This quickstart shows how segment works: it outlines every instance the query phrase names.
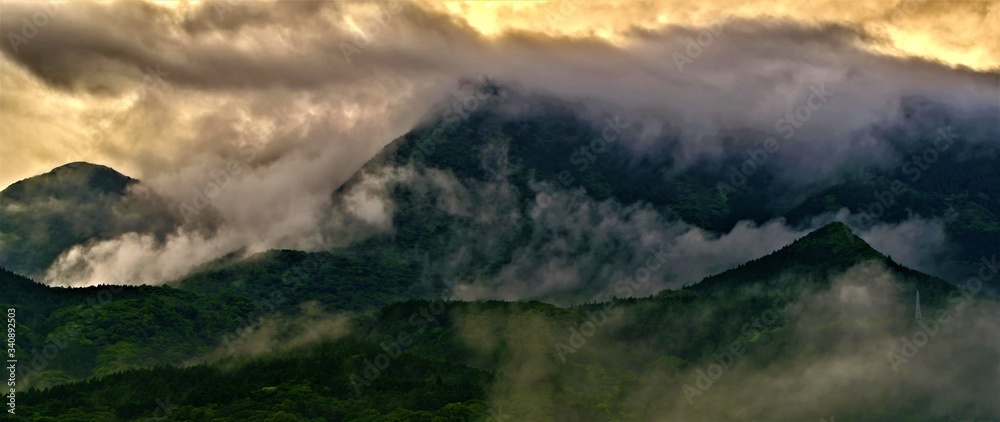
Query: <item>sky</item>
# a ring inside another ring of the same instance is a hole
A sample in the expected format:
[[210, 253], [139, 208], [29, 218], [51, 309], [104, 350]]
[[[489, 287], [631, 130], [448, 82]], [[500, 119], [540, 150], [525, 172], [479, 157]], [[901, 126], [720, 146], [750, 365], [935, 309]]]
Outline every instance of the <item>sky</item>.
[[[468, 82], [488, 77], [525, 99], [551, 97], [573, 103], [600, 128], [609, 114], [636, 123], [632, 140], [641, 149], [667, 149], [658, 140], [678, 139], [669, 149], [682, 166], [721, 156], [725, 139], [732, 134], [774, 134], [792, 111], [821, 98], [807, 124], [794, 127], [794, 147], [784, 149], [776, 175], [788, 183], [813, 183], [852, 165], [896, 168], [906, 160], [880, 145], [877, 131], [899, 121], [904, 98], [923, 98], [946, 107], [957, 116], [996, 113], [1000, 104], [1000, 1], [862, 0], [411, 1], [403, 2], [305, 1], [0, 1], [0, 188], [76, 160], [106, 165], [142, 182], [130, 193], [141, 200], [154, 194], [181, 223], [164, 236], [133, 231], [70, 248], [38, 279], [50, 285], [161, 284], [177, 280], [204, 264], [238, 250], [248, 254], [279, 248], [313, 251], [330, 247], [316, 232], [347, 243], [392, 230], [393, 205], [384, 187], [401, 180], [440, 195], [439, 207], [452, 215], [470, 216], [481, 227], [448, 239], [463, 246], [455, 256], [439, 257], [442, 272], [476, 264], [479, 256], [494, 256], [509, 233], [496, 210], [517, 206], [509, 184], [502, 180], [467, 186], [447, 172], [388, 166], [361, 177], [335, 204], [331, 194], [390, 142], [447, 110], [470, 109]], [[636, 403], [666, 402], [661, 419], [719, 418], [764, 414], [802, 420], [802, 409], [785, 409], [786, 398], [825, 398], [804, 409], [814, 413], [867, 411], [872, 404], [895, 402], [901, 382], [932, 399], [930, 414], [945, 414], [972, 401], [994, 407], [987, 397], [995, 377], [954, 378], [996, 361], [995, 308], [958, 307], [952, 322], [910, 367], [924, 372], [889, 373], [883, 358], [907, 327], [877, 327], [860, 332], [827, 323], [861, 315], [883, 321], [902, 312], [890, 298], [895, 286], [885, 268], [861, 266], [833, 279], [831, 291], [803, 297], [789, 309], [795, 359], [761, 369], [741, 360], [698, 408], [671, 406], [666, 391], [683, 400], [665, 374], [652, 368], [640, 379], [643, 394], [625, 398]], [[713, 233], [662, 214], [648, 204], [593, 200], [580, 189], [559, 190], [551, 181], [536, 181], [531, 187], [558, 199], [531, 220], [533, 236], [492, 277], [459, 282], [453, 299], [542, 299], [577, 291], [590, 292], [622, 275], [637, 275], [652, 255], [664, 261], [656, 280], [636, 296], [682, 286], [774, 251], [828, 222], [851, 218], [848, 211], [818, 215], [805, 225], [739, 222], [727, 233]], [[857, 235], [903, 264], [928, 272], [950, 248], [942, 220], [914, 216], [898, 224], [876, 224]], [[503, 372], [517, 383], [493, 386], [490, 399], [499, 402], [525, 394], [551, 394], [552, 367], [535, 355], [515, 351]], [[275, 349], [274, 335], [295, 324], [281, 319], [264, 323], [241, 353]], [[475, 347], [485, 320], [493, 333], [524, 332], [523, 327], [476, 318], [458, 321], [459, 331]], [[622, 344], [592, 339], [587, 347], [607, 356], [623, 356]], [[210, 207], [188, 221], [182, 212], [212, 188]], [[332, 317], [305, 334], [346, 332], [344, 320]], [[579, 246], [589, 239], [604, 246], [581, 254]], [[540, 339], [562, 337], [566, 327], [554, 327]], [[800, 374], [822, 374], [803, 389]], [[583, 377], [576, 384], [585, 387], [599, 380]], [[696, 380], [693, 366], [681, 379]], [[609, 327], [634, 322], [611, 320]]]
[[[282, 124], [299, 133], [277, 132], [263, 143], [301, 143], [310, 129], [331, 144], [350, 144], [359, 155], [343, 165], [353, 167], [414, 124], [431, 98], [444, 98], [441, 87], [453, 85], [456, 79], [492, 73], [509, 80], [558, 78], [551, 73], [579, 66], [576, 72], [648, 79], [642, 83], [669, 83], [679, 72], [665, 43], [684, 53], [686, 36], [697, 40], [700, 29], [722, 26], [721, 34], [702, 37], [713, 44], [725, 42], [725, 22], [737, 22], [754, 35], [755, 61], [775, 60], [767, 65], [807, 73], [806, 63], [777, 62], [793, 48], [817, 49], [815, 61], [858, 49], [853, 54], [872, 53], [866, 60], [890, 57], [910, 60], [910, 72], [949, 73], [930, 64], [987, 73], [984, 78], [996, 82], [1000, 59], [1000, 34], [997, 2], [979, 1], [833, 1], [623, 1], [619, 2], [571, 1], [266, 2], [3, 2], [0, 25], [4, 38], [0, 60], [0, 187], [71, 161], [82, 160], [108, 165], [134, 177], [147, 178], [178, 171], [205, 154], [219, 154], [265, 124]], [[726, 76], [694, 63], [686, 67], [724, 85]], [[615, 67], [647, 61], [647, 74], [638, 75]], [[272, 106], [288, 116], [287, 122], [262, 122], [261, 116], [279, 119]], [[767, 43], [768, 36], [786, 38], [779, 43]], [[332, 139], [358, 134], [363, 140]], [[743, 61], [739, 66], [765, 65]]]
[[[852, 163], [894, 166], [900, 158], [881, 153], [866, 131], [898, 116], [901, 98], [917, 96], [973, 113], [1000, 105], [1000, 32], [997, 2], [963, 1], [577, 1], [467, 1], [359, 2], [322, 1], [116, 2], [0, 2], [0, 188], [76, 160], [106, 165], [141, 181], [179, 212], [215, 181], [224, 187], [211, 198], [213, 213], [226, 223], [210, 236], [185, 225], [163, 245], [138, 233], [69, 253], [67, 267], [80, 260], [105, 262], [108, 268], [137, 268], [146, 282], [160, 282], [184, 274], [198, 259], [210, 259], [240, 248], [253, 253], [273, 248], [316, 249], [311, 239], [316, 227], [329, 223], [330, 195], [382, 148], [446, 108], [469, 101], [464, 82], [486, 76], [527, 96], [550, 96], [574, 102], [600, 122], [605, 115], [619, 115], [642, 124], [635, 143], [654, 150], [665, 132], [680, 138], [679, 163], [721, 155], [725, 135], [740, 131], [773, 132], [782, 118], [820, 92], [823, 107], [794, 136], [800, 142], [783, 177], [807, 184]], [[386, 208], [370, 195], [360, 195], [352, 211], [375, 223], [385, 219]], [[791, 235], [784, 232], [767, 244], [782, 245]], [[737, 253], [723, 262], [730, 263], [747, 258]]]

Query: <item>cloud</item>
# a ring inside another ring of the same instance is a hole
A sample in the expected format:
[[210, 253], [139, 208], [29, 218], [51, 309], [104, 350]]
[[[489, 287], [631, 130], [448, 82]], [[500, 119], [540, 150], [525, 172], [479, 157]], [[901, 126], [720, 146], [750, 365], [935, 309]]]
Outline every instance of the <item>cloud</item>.
[[222, 339], [222, 344], [214, 350], [190, 360], [185, 365], [223, 362], [224, 365], [235, 365], [255, 357], [285, 353], [303, 346], [326, 340], [333, 340], [347, 336], [351, 331], [351, 319], [346, 315], [325, 313], [321, 310], [321, 306], [314, 302], [306, 302], [301, 305], [298, 313], [292, 315], [274, 314], [249, 315], [244, 323], [235, 332], [226, 334]]
[[[809, 291], [778, 307], [778, 323], [768, 324], [759, 307], [749, 305], [727, 311], [719, 302], [738, 298], [713, 298], [711, 302], [633, 303], [624, 311], [615, 310], [564, 363], [557, 357], [552, 344], [567, 341], [566, 315], [555, 312], [470, 312], [454, 316], [460, 337], [481, 357], [501, 356], [496, 380], [490, 391], [490, 402], [512, 416], [537, 420], [565, 414], [581, 420], [600, 417], [665, 420], [835, 420], [863, 417], [888, 418], [901, 414], [912, 414], [933, 420], [998, 417], [996, 372], [1000, 367], [1000, 340], [994, 326], [998, 305], [968, 292], [951, 297], [937, 309], [925, 303], [924, 328], [913, 321], [912, 297], [902, 297], [895, 276], [878, 263], [861, 264], [831, 278], [827, 288]], [[766, 326], [719, 340], [717, 347], [691, 342], [706, 338], [703, 330], [761, 322]], [[914, 342], [904, 362], [889, 360], [888, 355], [904, 353], [902, 337]], [[736, 341], [743, 345], [736, 356], [727, 355]], [[683, 345], [670, 342], [671, 336], [684, 339]], [[660, 312], [669, 316], [656, 320]], [[703, 354], [698, 346], [709, 346]]]
[[[872, 125], [896, 119], [901, 97], [922, 96], [947, 105], [958, 113], [996, 110], [997, 72], [957, 68], [907, 55], [884, 55], [870, 48], [881, 40], [868, 23], [884, 19], [895, 5], [886, 3], [857, 16], [840, 15], [828, 4], [818, 9], [832, 13], [826, 21], [803, 17], [810, 7], [788, 5], [770, 11], [736, 8], [718, 36], [681, 71], [674, 60], [675, 53], [687, 53], [691, 39], [722, 18], [714, 9], [675, 5], [685, 19], [624, 26], [625, 17], [637, 16], [638, 6], [584, 6], [556, 26], [569, 30], [600, 15], [615, 16], [614, 33], [536, 30], [491, 31], [479, 6], [467, 5], [467, 16], [436, 4], [208, 2], [167, 7], [151, 3], [64, 3], [25, 44], [0, 43], [3, 167], [1, 185], [68, 161], [85, 160], [106, 164], [145, 182], [179, 215], [202, 195], [212, 197], [173, 237], [190, 236], [180, 243], [208, 256], [240, 249], [301, 248], [313, 228], [338, 220], [329, 216], [335, 205], [330, 195], [384, 146], [435, 115], [463, 78], [489, 74], [530, 101], [550, 97], [580, 105], [580, 112], [600, 122], [609, 113], [637, 123], [625, 142], [636, 148], [666, 148], [682, 166], [737, 151], [776, 134], [776, 124], [823, 86], [833, 96], [799, 128], [771, 163], [785, 182], [806, 183], [834, 175], [846, 166], [893, 161], [882, 140], [870, 135]], [[5, 3], [0, 33], [19, 31], [41, 5]], [[162, 243], [121, 239], [123, 255], [140, 246], [143, 256], [170, 255]], [[930, 5], [896, 19], [910, 31], [926, 30]], [[962, 7], [942, 18], [990, 16], [996, 11]], [[982, 43], [961, 43], [972, 56]], [[167, 277], [184, 272], [166, 269], [155, 272]], [[105, 255], [77, 251], [77, 258]], [[150, 261], [174, 266], [165, 256]], [[761, 18], [779, 9], [778, 18]], [[558, 277], [574, 277], [568, 269]]]
[[[646, 203], [624, 204], [613, 199], [595, 200], [579, 188], [564, 189], [550, 182], [530, 182], [528, 197], [535, 206], [522, 209], [519, 190], [508, 179], [508, 170], [499, 170], [488, 181], [460, 180], [450, 172], [432, 168], [394, 167], [375, 167], [384, 175], [402, 175], [406, 177], [382, 178], [387, 185], [372, 184], [368, 173], [348, 188], [347, 198], [363, 196], [368, 203], [377, 205], [378, 222], [397, 217], [401, 206], [410, 209], [398, 217], [407, 223], [405, 231], [423, 230], [425, 226], [439, 227], [427, 241], [435, 251], [426, 271], [452, 286], [455, 300], [539, 300], [565, 305], [602, 300], [618, 295], [610, 287], [622, 277], [636, 277], [641, 268], [652, 269], [642, 289], [631, 293], [637, 297], [652, 295], [664, 289], [676, 289], [766, 255], [835, 220], [854, 225], [857, 234], [897, 262], [942, 275], [953, 274], [941, 261], [953, 249], [940, 221], [913, 217], [897, 224], [882, 223], [859, 228], [858, 216], [845, 211], [817, 216], [800, 225], [790, 225], [780, 218], [760, 224], [741, 220], [728, 232], [714, 233], [685, 222]], [[404, 204], [396, 204], [397, 197], [389, 192], [407, 191]], [[344, 225], [357, 229], [365, 226], [356, 220]], [[381, 233], [391, 233], [391, 228], [382, 226]], [[384, 210], [394, 210], [387, 217]], [[504, 160], [485, 160], [494, 163]]]
[[[903, 410], [897, 406], [923, 396], [933, 403], [920, 411], [923, 416], [933, 418], [996, 417], [1000, 412], [995, 399], [998, 347], [996, 331], [989, 327], [991, 318], [998, 309], [994, 302], [949, 301], [945, 310], [949, 323], [926, 318], [926, 323], [939, 329], [897, 373], [887, 355], [891, 352], [900, 353], [901, 337], [909, 337], [922, 329], [906, 317], [913, 309], [899, 297], [895, 278], [882, 267], [864, 264], [832, 279], [831, 289], [802, 297], [790, 309], [792, 324], [791, 338], [777, 359], [765, 359], [763, 366], [754, 358], [742, 358], [693, 407], [680, 404], [662, 417], [705, 419], [732, 417], [763, 417], [777, 419], [817, 419], [827, 416], [869, 415]], [[958, 355], [966, 356], [960, 362], [953, 358]], [[979, 372], [978, 376], [965, 377], [971, 372]]]
[[[660, 263], [643, 291], [636, 292], [636, 296], [646, 296], [667, 288], [676, 288], [699, 281], [704, 277], [767, 254], [788, 244], [809, 231], [789, 228], [780, 220], [758, 226], [748, 222], [740, 222], [729, 233], [714, 234], [686, 223], [668, 218], [647, 204], [624, 205], [613, 200], [595, 201], [580, 190], [559, 191], [546, 184], [539, 184], [537, 195], [552, 198], [540, 202], [548, 204], [535, 215], [526, 216], [532, 237], [524, 244], [514, 246], [510, 259], [495, 275], [464, 279], [456, 275], [456, 298], [465, 300], [487, 299], [519, 300], [533, 298], [577, 303], [594, 298], [623, 276], [632, 276], [651, 256]], [[453, 266], [464, 268], [474, 264], [475, 256], [505, 256], [503, 243], [474, 242], [463, 236], [453, 240], [460, 246], [458, 253], [450, 258]], [[488, 236], [472, 235], [499, 240], [509, 235], [494, 221]], [[494, 208], [498, 201], [480, 201]]]
[[911, 268], [924, 272], [937, 275], [946, 272], [945, 267], [937, 265], [953, 254], [954, 248], [948, 241], [943, 222], [936, 220], [924, 220], [917, 218], [912, 218], [897, 224], [876, 224], [867, 231], [860, 233], [860, 237], [877, 250], [891, 257], [895, 261]]

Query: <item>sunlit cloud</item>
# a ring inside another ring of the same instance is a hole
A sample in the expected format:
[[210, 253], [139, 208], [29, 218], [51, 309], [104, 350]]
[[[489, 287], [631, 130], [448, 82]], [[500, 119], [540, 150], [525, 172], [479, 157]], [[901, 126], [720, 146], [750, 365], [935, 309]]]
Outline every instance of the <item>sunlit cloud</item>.
[[[797, 146], [784, 149], [786, 178], [803, 184], [832, 173], [844, 165], [892, 159], [856, 142], [871, 126], [894, 116], [902, 97], [919, 96], [967, 111], [997, 106], [997, 3], [982, 2], [882, 1], [777, 1], [748, 4], [740, 1], [541, 1], [287, 2], [226, 0], [214, 2], [72, 2], [44, 9], [49, 3], [0, 2], [0, 188], [75, 160], [103, 164], [143, 181], [178, 210], [232, 161], [241, 167], [199, 218], [211, 214], [223, 222], [215, 238], [181, 238], [174, 244], [202, 248], [208, 259], [226, 251], [301, 247], [298, 240], [329, 220], [330, 195], [386, 145], [436, 115], [466, 81], [488, 74], [518, 93], [519, 102], [542, 96], [580, 104], [588, 113], [625, 115], [643, 128], [632, 141], [640, 148], [654, 148], [658, 139], [678, 139], [677, 162], [684, 164], [720, 156], [725, 136], [741, 129], [763, 134], [821, 84], [837, 92], [808, 125], [796, 132]], [[140, 238], [111, 240], [99, 250], [79, 250], [78, 259], [119, 253], [107, 262], [134, 263], [146, 282], [159, 282], [187, 271], [168, 247]], [[165, 260], [164, 268], [146, 269], [115, 250], [123, 244], [138, 250], [132, 256]], [[682, 70], [675, 60], [695, 43], [705, 44]], [[709, 44], [697, 40], [711, 30]]]

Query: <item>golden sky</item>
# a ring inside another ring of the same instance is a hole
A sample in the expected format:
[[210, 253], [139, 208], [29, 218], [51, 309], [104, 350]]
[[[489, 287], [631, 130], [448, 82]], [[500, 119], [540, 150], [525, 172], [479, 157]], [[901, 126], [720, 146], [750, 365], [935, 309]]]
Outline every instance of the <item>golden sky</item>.
[[[468, 82], [487, 76], [504, 87], [504, 101], [514, 109], [537, 100], [571, 103], [596, 124], [612, 114], [636, 121], [635, 148], [670, 150], [680, 164], [721, 157], [731, 134], [773, 133], [777, 121], [819, 91], [836, 93], [795, 135], [803, 141], [784, 177], [802, 183], [828, 176], [850, 165], [891, 165], [896, 158], [877, 143], [878, 129], [898, 123], [902, 104], [919, 98], [951, 112], [979, 116], [996, 111], [1000, 102], [998, 2], [909, 0], [877, 1], [816, 0], [772, 1], [439, 1], [389, 2], [223, 0], [216, 2], [38, 2], [0, 1], [0, 188], [76, 160], [106, 165], [143, 182], [135, 189], [154, 192], [176, 213], [212, 180], [226, 180], [204, 221], [182, 226], [165, 244], [143, 236], [125, 237], [72, 254], [61, 268], [71, 272], [82, 261], [96, 265], [92, 280], [105, 280], [110, 271], [127, 269], [137, 281], [155, 283], [178, 277], [200, 262], [238, 249], [249, 253], [278, 248], [308, 250], [317, 227], [342, 227], [329, 217], [332, 193], [391, 141], [448, 109], [476, 110]], [[225, 224], [207, 239], [199, 228], [216, 217]], [[361, 198], [359, 210], [386, 209], [382, 203]], [[676, 57], [689, 53], [695, 39], [701, 46], [682, 68]], [[220, 171], [233, 168], [239, 173], [220, 176]]]
[[[71, 148], [79, 159], [102, 162], [141, 177], [151, 161], [181, 160], [167, 153], [160, 155], [134, 138], [152, 131], [160, 144], [186, 145], [188, 150], [201, 141], [188, 125], [206, 110], [248, 94], [227, 89], [265, 79], [270, 87], [294, 87], [320, 78], [322, 71], [341, 79], [357, 78], [359, 82], [371, 75], [359, 67], [322, 69], [330, 63], [306, 63], [315, 52], [338, 54], [346, 39], [372, 36], [372, 46], [360, 49], [357, 57], [390, 64], [397, 57], [419, 70], [445, 65], [474, 75], [482, 72], [457, 57], [433, 58], [420, 49], [429, 44], [443, 51], [468, 47], [499, 56], [518, 40], [547, 40], [556, 48], [588, 49], [587, 39], [627, 51], [646, 41], [645, 34], [684, 29], [695, 31], [728, 22], [753, 22], [765, 25], [793, 22], [815, 27], [834, 26], [859, 33], [851, 41], [862, 50], [893, 57], [913, 57], [950, 66], [995, 74], [1000, 68], [1000, 25], [998, 1], [869, 0], [662, 1], [452, 1], [418, 0], [398, 6], [382, 2], [284, 2], [224, 0], [220, 2], [64, 2], [33, 37], [13, 52], [9, 35], [23, 32], [23, 18], [30, 18], [45, 2], [0, 2], [4, 39], [0, 60], [0, 187], [48, 170], [67, 161], [66, 146], [99, 136], [119, 141], [99, 150], [88, 146]], [[141, 82], [149, 77], [148, 67], [173, 64], [162, 86], [148, 87]], [[262, 53], [272, 62], [239, 81], [235, 77]], [[166, 106], [171, 120], [148, 111], [153, 106]], [[156, 93], [178, 102], [176, 107], [154, 102]], [[203, 63], [233, 59], [231, 65]], [[206, 73], [214, 76], [212, 81], [197, 80]], [[170, 95], [159, 92], [178, 84]], [[432, 83], [452, 83], [443, 77]]]
[[619, 43], [628, 43], [628, 31], [634, 28], [655, 30], [669, 25], [702, 26], [728, 18], [743, 19], [789, 19], [812, 23], [835, 23], [862, 28], [877, 38], [868, 47], [884, 53], [902, 56], [914, 56], [982, 70], [1000, 69], [1000, 8], [997, 1], [865, 0], [841, 0], [745, 1], [741, 0], [685, 1], [670, 0], [605, 2], [580, 0], [532, 1], [428, 1], [423, 3], [426, 7], [445, 13], [469, 25], [485, 36], [496, 37], [508, 31], [526, 31], [556, 36], [587, 37], [595, 36]]

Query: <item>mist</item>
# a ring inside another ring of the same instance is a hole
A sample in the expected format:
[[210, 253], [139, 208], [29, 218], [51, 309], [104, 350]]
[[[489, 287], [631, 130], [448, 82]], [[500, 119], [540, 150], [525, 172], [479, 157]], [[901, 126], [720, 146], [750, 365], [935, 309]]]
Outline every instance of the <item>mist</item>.
[[[981, 116], [996, 112], [997, 72], [951, 65], [925, 58], [879, 54], [871, 47], [882, 43], [868, 25], [849, 22], [818, 23], [794, 18], [753, 19], [745, 13], [682, 24], [621, 29], [615, 37], [580, 37], [520, 30], [487, 36], [436, 7], [420, 3], [211, 3], [172, 8], [146, 3], [63, 3], [26, 44], [2, 44], [4, 122], [0, 134], [9, 141], [1, 185], [66, 161], [85, 160], [109, 165], [139, 180], [166, 201], [167, 212], [182, 221], [168, 234], [130, 233], [68, 250], [43, 276], [49, 284], [88, 285], [108, 281], [106, 266], [120, 269], [134, 284], [161, 284], [184, 276], [197, 266], [234, 251], [249, 254], [276, 248], [312, 250], [307, 240], [318, 228], [348, 244], [384, 231], [385, 208], [356, 196], [349, 214], [339, 212], [331, 194], [386, 145], [462, 99], [461, 81], [486, 75], [526, 98], [550, 97], [580, 105], [580, 113], [596, 123], [613, 114], [633, 123], [624, 141], [637, 151], [667, 149], [681, 166], [720, 158], [728, 148], [745, 149], [773, 136], [781, 142], [783, 153], [769, 164], [784, 182], [804, 184], [834, 175], [847, 166], [890, 165], [898, 160], [877, 135], [876, 129], [901, 119], [901, 100], [916, 96], [946, 105], [956, 115]], [[752, 231], [743, 224], [729, 234], [690, 234], [691, 269], [663, 285], [678, 286], [747, 257], [734, 240], [718, 260], [697, 249], [698, 239]], [[521, 266], [551, 265], [553, 284], [535, 293], [544, 295], [576, 282], [576, 270], [557, 260], [534, 262], [525, 254], [509, 270], [511, 279]], [[22, 19], [49, 5], [5, 4], [0, 26], [4, 33], [21, 29]], [[774, 249], [794, 236], [766, 224], [762, 244]], [[823, 104], [791, 127], [781, 123], [804, 105], [812, 104], [820, 91]], [[622, 204], [625, 222], [654, 219], [640, 204]], [[697, 55], [689, 53], [690, 41], [709, 30], [712, 39]], [[623, 238], [634, 249], [649, 248], [653, 239]], [[53, 107], [43, 109], [33, 98], [50, 98]], [[465, 297], [490, 296], [473, 286]], [[523, 297], [519, 292], [496, 292], [495, 297]], [[373, 229], [351, 227], [358, 220], [373, 225]], [[727, 144], [734, 134], [744, 134], [737, 145]], [[121, 37], [122, 28], [130, 28], [135, 36]], [[683, 224], [665, 232], [685, 233]], [[679, 67], [676, 54], [691, 60]], [[44, 147], [30, 144], [44, 138]]]
[[[896, 278], [879, 263], [862, 264], [832, 278], [828, 289], [812, 290], [789, 301], [776, 300], [773, 310], [744, 315], [736, 324], [765, 322], [762, 331], [755, 328], [741, 336], [724, 341], [716, 351], [702, 356], [666, 356], [643, 341], [622, 340], [622, 333], [644, 323], [637, 312], [612, 310], [609, 317], [563, 362], [552, 345], [565, 341], [569, 332], [563, 320], [532, 313], [517, 316], [470, 314], [456, 324], [469, 347], [487, 356], [502, 352], [501, 375], [491, 389], [491, 402], [506, 414], [520, 418], [599, 418], [623, 413], [633, 418], [662, 420], [836, 420], [887, 414], [918, 405], [922, 416], [932, 419], [988, 419], [1000, 416], [1000, 405], [994, 393], [1000, 380], [1000, 341], [995, 326], [1000, 308], [995, 301], [982, 299], [975, 286], [965, 286], [942, 307], [927, 311], [920, 323], [913, 321], [912, 297], [900, 297]], [[705, 318], [670, 322], [662, 331], [706, 323]], [[565, 400], [571, 395], [577, 399], [594, 395], [585, 404], [569, 405]], [[767, 312], [775, 312], [779, 323], [768, 321]], [[556, 407], [537, 407], [538, 402], [549, 403]], [[604, 409], [597, 403], [612, 404]]]

